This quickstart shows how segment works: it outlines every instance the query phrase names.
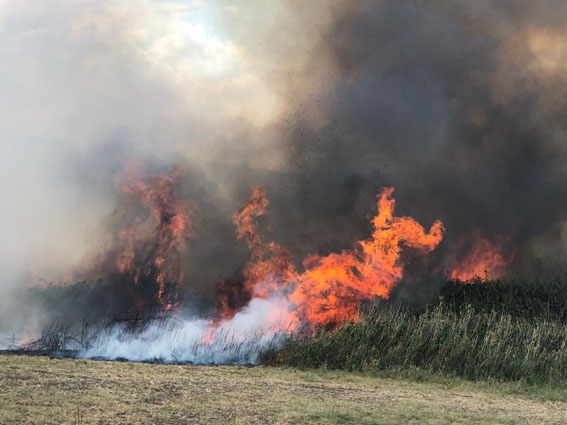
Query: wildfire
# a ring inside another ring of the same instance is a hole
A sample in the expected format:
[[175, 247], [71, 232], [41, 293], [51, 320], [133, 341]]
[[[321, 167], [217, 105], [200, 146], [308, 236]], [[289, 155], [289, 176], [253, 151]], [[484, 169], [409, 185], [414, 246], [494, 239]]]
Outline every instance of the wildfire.
[[184, 273], [183, 264], [183, 256], [186, 245], [186, 239], [192, 234], [191, 217], [186, 204], [177, 194], [178, 178], [160, 174], [139, 177], [138, 173], [130, 173], [116, 179], [128, 212], [126, 227], [118, 235], [118, 251], [116, 255], [116, 266], [123, 282], [127, 285], [139, 304], [157, 303], [168, 310], [177, 300], [177, 292], [183, 280]]
[[440, 221], [435, 221], [427, 233], [418, 222], [409, 217], [394, 217], [395, 202], [392, 196], [393, 188], [386, 188], [380, 193], [378, 203], [379, 213], [373, 220], [374, 231], [370, 239], [358, 242], [360, 248], [338, 254], [332, 254], [326, 257], [311, 257], [304, 264], [306, 268], [305, 272], [298, 276], [296, 290], [289, 296], [298, 306], [299, 315], [310, 323], [334, 323], [339, 324], [348, 318], [355, 317], [361, 301], [378, 297], [387, 298], [394, 285], [403, 277], [403, 265], [399, 259], [403, 247], [413, 248], [420, 254], [425, 254], [435, 249], [442, 240], [444, 228]]
[[258, 230], [257, 218], [265, 214], [269, 203], [263, 190], [255, 186], [252, 196], [238, 212], [233, 215], [233, 222], [236, 227], [237, 238], [245, 239], [251, 252], [251, 258], [248, 264], [244, 267], [242, 281], [226, 281], [217, 289], [217, 300], [220, 307], [219, 312], [221, 319], [228, 319], [232, 317], [248, 302], [253, 298], [269, 298], [272, 294], [285, 287], [296, 275], [290, 254], [280, 245], [274, 242], [265, 243]]
[[417, 254], [425, 254], [436, 248], [442, 239], [444, 228], [440, 221], [436, 221], [427, 232], [418, 222], [410, 217], [394, 217], [395, 202], [392, 188], [386, 188], [379, 195], [377, 216], [373, 219], [374, 231], [370, 239], [359, 241], [354, 249], [322, 257], [315, 254], [305, 259], [303, 272], [296, 272], [287, 251], [273, 242], [266, 244], [258, 234], [255, 219], [265, 213], [268, 203], [261, 189], [256, 188], [251, 198], [235, 216], [238, 237], [245, 238], [252, 252], [252, 259], [245, 269], [244, 286], [254, 297], [267, 298], [279, 291], [283, 291], [296, 308], [289, 316], [290, 320], [302, 321], [312, 327], [317, 324], [337, 325], [350, 318], [355, 319], [360, 302], [377, 297], [387, 298], [392, 288], [402, 277], [404, 264], [399, 260], [403, 247], [413, 248]]
[[450, 275], [451, 279], [466, 281], [479, 277], [486, 277], [491, 276], [498, 271], [498, 269], [511, 263], [514, 257], [514, 253], [505, 256], [503, 245], [499, 242], [493, 243], [484, 238], [476, 238], [476, 241], [463, 259], [453, 266]]
[[[222, 326], [251, 305], [272, 306], [263, 312], [262, 321], [272, 323], [280, 322], [282, 329], [274, 325], [276, 330], [313, 329], [318, 325], [336, 327], [348, 320], [356, 320], [360, 303], [377, 297], [388, 298], [395, 285], [402, 279], [406, 263], [412, 255], [424, 255], [436, 249], [442, 240], [445, 231], [443, 223], [437, 220], [427, 230], [413, 218], [395, 216], [394, 188], [385, 188], [378, 195], [378, 213], [372, 219], [373, 231], [369, 238], [355, 242], [353, 248], [323, 256], [316, 253], [307, 256], [300, 267], [296, 266], [290, 253], [278, 243], [264, 240], [258, 220], [266, 214], [269, 203], [263, 190], [256, 186], [250, 199], [232, 216], [237, 238], [245, 240], [250, 251], [250, 259], [235, 277], [217, 286], [217, 312], [210, 325], [211, 331]], [[184, 258], [187, 240], [193, 233], [192, 217], [187, 203], [179, 193], [179, 169], [169, 174], [149, 173], [138, 168], [115, 177], [121, 198], [114, 228], [116, 233], [114, 246], [99, 265], [115, 291], [118, 308], [140, 310], [157, 307], [161, 310], [169, 310], [179, 302], [179, 291], [184, 279]], [[513, 255], [504, 255], [503, 244], [491, 243], [485, 238], [473, 235], [466, 240], [477, 240], [469, 247], [463, 244], [454, 247], [459, 263], [451, 266], [446, 273], [453, 279], [466, 280], [489, 273], [511, 262]]]

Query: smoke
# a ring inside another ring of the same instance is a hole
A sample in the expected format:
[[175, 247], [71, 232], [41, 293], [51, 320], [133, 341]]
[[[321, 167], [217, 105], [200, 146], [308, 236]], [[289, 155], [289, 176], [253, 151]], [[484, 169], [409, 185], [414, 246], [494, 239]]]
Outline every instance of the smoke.
[[238, 135], [246, 128], [262, 127], [272, 118], [277, 103], [265, 77], [268, 71], [242, 47], [217, 31], [216, 15], [223, 13], [222, 4], [210, 6], [197, 2], [187, 5], [176, 2], [133, 0], [80, 2], [57, 0], [48, 5], [31, 1], [1, 5], [0, 51], [4, 60], [0, 66], [0, 84], [3, 95], [0, 104], [0, 135], [2, 139], [2, 192], [3, 196], [1, 257], [18, 272], [33, 272], [49, 280], [58, 280], [62, 272], [82, 261], [99, 241], [100, 223], [112, 210], [116, 202], [108, 172], [115, 168], [117, 151], [128, 157], [151, 158], [160, 165], [192, 159], [206, 169], [208, 163], [223, 157], [223, 147], [239, 142]]
[[88, 358], [125, 359], [133, 361], [158, 361], [171, 363], [216, 364], [257, 364], [262, 353], [280, 348], [285, 340], [286, 334], [285, 311], [287, 307], [285, 298], [275, 297], [267, 300], [255, 298], [241, 311], [236, 314], [230, 321], [223, 322], [221, 326], [213, 327], [211, 321], [200, 319], [177, 319], [149, 324], [143, 331], [134, 335], [124, 327], [118, 326], [97, 335], [92, 347], [80, 352], [78, 356]]
[[[437, 1], [389, 1], [337, 2], [330, 24], [322, 31], [316, 52], [304, 67], [310, 72], [298, 91], [303, 93], [282, 129], [288, 160], [285, 175], [285, 189], [273, 191], [284, 198], [274, 210], [284, 213], [277, 218], [282, 229], [299, 229], [298, 249], [332, 251], [345, 246], [352, 236], [367, 232], [362, 221], [380, 186], [395, 186], [401, 211], [427, 224], [438, 218], [446, 224], [447, 234], [439, 255], [449, 259], [453, 250], [467, 238], [473, 243], [476, 236], [501, 244], [508, 255], [514, 247], [519, 247], [518, 262], [543, 254], [534, 250], [541, 239], [550, 250], [563, 249], [560, 228], [565, 224], [567, 177], [565, 142], [566, 126], [564, 117], [567, 110], [565, 75], [567, 60], [564, 48], [567, 37], [565, 2], [548, 0], [534, 5], [523, 2], [459, 2], [449, 6]], [[287, 239], [297, 237], [295, 233], [281, 236]]]
[[[171, 175], [172, 165], [181, 165], [176, 196], [189, 203], [194, 233], [186, 242], [181, 290], [185, 307], [195, 315], [161, 338], [157, 327], [146, 330], [159, 353], [144, 353], [144, 357], [169, 356], [173, 345], [191, 362], [187, 347], [196, 344], [215, 310], [215, 291], [221, 281], [240, 283], [249, 254], [245, 241], [236, 238], [231, 217], [249, 197], [253, 186], [264, 187], [271, 206], [263, 221], [267, 236], [289, 250], [297, 267], [307, 255], [340, 252], [372, 234], [369, 216], [376, 214], [376, 195], [384, 187], [395, 187], [399, 215], [413, 217], [426, 228], [439, 219], [447, 230], [437, 251], [414, 260], [406, 267], [401, 295], [423, 297], [411, 284], [428, 279], [436, 281], [488, 245], [495, 251], [491, 263], [504, 265], [510, 273], [540, 272], [546, 263], [565, 256], [567, 219], [567, 107], [566, 6], [563, 0], [446, 2], [432, 0], [330, 1], [313, 3], [244, 1], [190, 2], [148, 0], [88, 1], [54, 0], [49, 5], [31, 1], [10, 5], [0, 1], [0, 187], [2, 195], [0, 257], [1, 329], [59, 321], [79, 322], [111, 312], [116, 293], [109, 290], [107, 271], [99, 261], [113, 251], [128, 210], [114, 181], [127, 161], [138, 162], [148, 175]], [[120, 330], [114, 329], [96, 355], [123, 356], [124, 350], [139, 351], [138, 341], [125, 348]], [[78, 286], [37, 289], [30, 295], [6, 296], [8, 289], [18, 289], [41, 279], [40, 283], [89, 281]], [[252, 324], [257, 316], [246, 310]]]

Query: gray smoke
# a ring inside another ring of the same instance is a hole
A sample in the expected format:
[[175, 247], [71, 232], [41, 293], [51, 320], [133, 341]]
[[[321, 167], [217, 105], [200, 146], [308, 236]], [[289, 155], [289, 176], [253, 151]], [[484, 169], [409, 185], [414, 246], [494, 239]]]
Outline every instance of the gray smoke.
[[280, 235], [300, 251], [318, 249], [324, 253], [341, 248], [368, 233], [367, 216], [380, 186], [395, 186], [400, 214], [413, 216], [428, 226], [435, 219], [443, 220], [448, 230], [439, 255], [446, 255], [463, 238], [473, 239], [476, 233], [494, 242], [502, 238], [505, 250], [519, 248], [518, 262], [555, 251], [565, 252], [565, 229], [567, 213], [567, 119], [566, 75], [567, 7], [564, 1], [522, 2], [476, 2], [386, 1], [338, 2], [332, 20], [321, 34], [315, 52], [305, 64], [306, 80], [302, 84], [303, 94], [280, 128], [286, 151], [287, 167], [275, 186], [268, 188], [280, 228], [297, 230]]
[[[567, 250], [567, 5], [563, 0], [446, 2], [431, 0], [407, 0], [302, 2], [220, 1], [209, 4], [134, 0], [85, 2], [58, 0], [48, 6], [25, 1], [10, 9], [0, 1], [0, 84], [6, 94], [0, 101], [0, 121], [3, 211], [0, 256], [4, 279], [0, 287], [20, 287], [37, 275], [48, 281], [68, 281], [65, 271], [89, 280], [106, 277], [104, 271], [91, 267], [111, 246], [121, 205], [112, 176], [121, 169], [123, 157], [144, 163], [151, 171], [168, 173], [174, 163], [184, 167], [180, 196], [192, 202], [195, 232], [186, 249], [184, 293], [185, 306], [208, 321], [215, 307], [215, 287], [225, 279], [239, 283], [248, 252], [244, 242], [235, 239], [231, 216], [250, 195], [252, 185], [262, 185], [272, 203], [263, 223], [267, 240], [276, 240], [289, 249], [298, 264], [308, 253], [326, 254], [348, 248], [371, 232], [369, 217], [376, 212], [376, 195], [383, 186], [394, 186], [399, 215], [411, 215], [426, 227], [439, 218], [448, 230], [438, 250], [408, 266], [406, 280], [440, 279], [448, 264], [465, 256], [477, 237], [502, 244], [504, 253], [517, 253], [508, 271], [537, 273]], [[34, 291], [34, 302], [11, 299], [2, 309], [2, 326], [24, 323], [16, 311], [23, 311], [39, 324], [53, 320], [81, 322], [85, 312], [103, 317], [113, 296], [105, 285], [85, 283], [78, 289]]]

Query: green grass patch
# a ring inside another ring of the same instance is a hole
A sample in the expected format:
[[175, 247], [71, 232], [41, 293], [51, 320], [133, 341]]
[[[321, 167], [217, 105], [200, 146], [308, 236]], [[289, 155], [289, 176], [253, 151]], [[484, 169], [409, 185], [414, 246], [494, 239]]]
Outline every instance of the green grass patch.
[[499, 280], [485, 281], [478, 279], [468, 282], [460, 282], [456, 281], [448, 282], [441, 289], [438, 302], [444, 304], [447, 308], [457, 312], [461, 311], [467, 306], [476, 312], [485, 313], [501, 313], [532, 321], [542, 319], [567, 323], [567, 276], [558, 276], [545, 280]]
[[[346, 324], [334, 331], [319, 330], [312, 338], [293, 337], [288, 340], [281, 352], [268, 355], [265, 361], [271, 364], [279, 363], [302, 368], [319, 368], [369, 372], [382, 375], [392, 373], [419, 380], [420, 375], [437, 374], [476, 380], [517, 381], [530, 385], [559, 384], [567, 381], [567, 328], [561, 316], [564, 306], [547, 304], [542, 301], [533, 304], [539, 313], [529, 316], [514, 308], [513, 291], [519, 291], [524, 295], [515, 297], [524, 301], [529, 298], [529, 290], [513, 288], [497, 282], [480, 289], [472, 285], [455, 284], [438, 304], [419, 314], [379, 303], [366, 310], [362, 321]], [[483, 305], [483, 292], [498, 291], [507, 302], [502, 303], [486, 297]]]

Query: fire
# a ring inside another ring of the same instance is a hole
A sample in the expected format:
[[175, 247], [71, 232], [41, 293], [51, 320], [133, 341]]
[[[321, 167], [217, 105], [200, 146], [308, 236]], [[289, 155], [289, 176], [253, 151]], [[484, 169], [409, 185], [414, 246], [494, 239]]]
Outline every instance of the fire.
[[425, 254], [435, 249], [442, 240], [444, 228], [440, 221], [435, 221], [427, 233], [419, 223], [411, 217], [394, 217], [395, 202], [392, 197], [393, 188], [386, 188], [379, 194], [378, 215], [373, 219], [374, 231], [370, 239], [358, 242], [359, 248], [337, 254], [331, 254], [325, 257], [311, 257], [304, 263], [306, 271], [297, 277], [297, 287], [290, 297], [297, 305], [299, 315], [310, 323], [320, 324], [325, 323], [339, 324], [349, 318], [355, 318], [361, 301], [378, 297], [387, 298], [394, 285], [402, 278], [404, 266], [400, 260], [400, 255], [403, 247], [413, 248], [418, 254]]
[[116, 177], [118, 188], [127, 207], [126, 227], [118, 233], [118, 250], [115, 263], [122, 282], [126, 285], [137, 300], [137, 304], [147, 305], [155, 302], [168, 310], [177, 300], [177, 292], [184, 278], [183, 257], [186, 246], [186, 240], [192, 233], [191, 216], [184, 200], [175, 192], [179, 183], [176, 174], [179, 170], [174, 170], [174, 177], [161, 174], [139, 176], [140, 172], [133, 172]]
[[458, 264], [454, 265], [450, 273], [450, 278], [463, 281], [468, 281], [478, 277], [486, 277], [493, 276], [500, 268], [509, 264], [513, 261], [514, 253], [505, 256], [504, 248], [501, 243], [496, 242], [492, 243], [488, 240], [484, 238], [477, 238], [471, 249], [467, 253], [464, 258]]
[[[282, 324], [275, 330], [313, 329], [318, 325], [336, 327], [348, 320], [357, 320], [360, 303], [378, 297], [387, 299], [395, 285], [402, 279], [407, 261], [411, 256], [427, 254], [436, 249], [443, 239], [445, 228], [439, 219], [427, 229], [411, 217], [395, 216], [394, 188], [385, 188], [378, 194], [377, 215], [372, 218], [373, 231], [369, 238], [355, 242], [353, 248], [323, 256], [316, 253], [307, 256], [298, 267], [289, 252], [277, 242], [265, 240], [259, 228], [259, 219], [265, 215], [270, 204], [263, 190], [256, 186], [250, 199], [232, 216], [237, 238], [245, 240], [250, 252], [250, 259], [235, 277], [222, 283], [217, 289], [217, 313], [210, 326], [212, 330], [221, 326], [255, 302], [263, 305], [278, 306], [261, 316], [264, 322]], [[180, 177], [177, 169], [169, 174], [151, 173], [138, 169], [131, 170], [116, 177], [117, 188], [122, 198], [116, 219], [114, 246], [99, 265], [111, 284], [122, 308], [139, 310], [156, 307], [167, 311], [179, 303], [179, 291], [184, 279], [184, 259], [187, 239], [194, 233], [189, 205], [179, 194]], [[491, 272], [509, 263], [513, 256], [504, 254], [502, 245], [477, 236], [472, 248], [462, 245], [454, 247], [460, 262], [452, 265], [447, 274], [453, 279], [468, 280]]]
[[233, 222], [236, 227], [236, 234], [238, 238], [245, 239], [251, 252], [251, 258], [249, 262], [244, 268], [242, 281], [225, 281], [217, 290], [217, 300], [220, 307], [219, 312], [221, 319], [228, 319], [232, 317], [248, 302], [253, 298], [268, 298], [278, 290], [286, 286], [295, 275], [295, 271], [290, 254], [280, 245], [274, 242], [266, 243], [262, 238], [257, 227], [257, 218], [265, 214], [269, 203], [263, 190], [255, 186], [252, 196], [246, 203], [233, 217]]
[[255, 297], [266, 298], [295, 274], [290, 254], [280, 245], [274, 242], [265, 243], [259, 234], [255, 219], [265, 214], [269, 203], [262, 189], [256, 186], [250, 200], [234, 215], [233, 220], [237, 229], [237, 238], [245, 238], [251, 251], [251, 261], [244, 269], [245, 287], [250, 290]]
[[143, 168], [139, 163], [123, 160], [123, 169], [113, 177], [119, 200], [117, 207], [109, 223], [114, 238], [108, 249], [101, 254], [94, 255], [90, 266], [84, 269], [69, 270], [57, 281], [46, 281], [32, 273], [29, 281], [31, 286], [41, 287], [58, 286], [73, 282], [104, 281], [113, 292], [112, 299], [115, 304], [109, 306], [113, 314], [136, 313], [145, 311], [170, 310], [179, 302], [179, 291], [184, 279], [184, 258], [187, 239], [193, 235], [193, 226], [189, 203], [179, 194], [181, 168], [175, 167], [168, 173], [152, 173]]
[[370, 239], [359, 241], [355, 248], [323, 257], [314, 254], [304, 260], [302, 273], [295, 270], [287, 251], [273, 242], [266, 244], [258, 234], [255, 219], [265, 213], [268, 203], [261, 189], [256, 188], [251, 198], [235, 216], [238, 237], [245, 238], [252, 252], [252, 260], [244, 271], [245, 287], [254, 297], [267, 298], [279, 291], [283, 291], [295, 306], [295, 310], [289, 314], [290, 320], [302, 321], [312, 327], [317, 324], [338, 325], [348, 319], [356, 319], [359, 303], [377, 297], [387, 298], [394, 285], [402, 278], [404, 265], [400, 258], [403, 247], [412, 248], [415, 253], [423, 255], [435, 249], [442, 240], [444, 228], [440, 221], [436, 221], [427, 232], [418, 222], [411, 218], [394, 216], [395, 203], [392, 188], [386, 188], [379, 195], [378, 214], [373, 220], [374, 230]]
[[251, 199], [233, 216], [233, 221], [237, 228], [236, 232], [238, 238], [245, 238], [251, 251], [251, 261], [244, 269], [245, 285], [256, 297], [267, 298], [271, 292], [287, 279], [294, 275], [294, 268], [292, 264], [290, 254], [280, 245], [274, 242], [265, 243], [259, 234], [255, 219], [265, 214], [269, 203], [262, 189], [255, 187]]

